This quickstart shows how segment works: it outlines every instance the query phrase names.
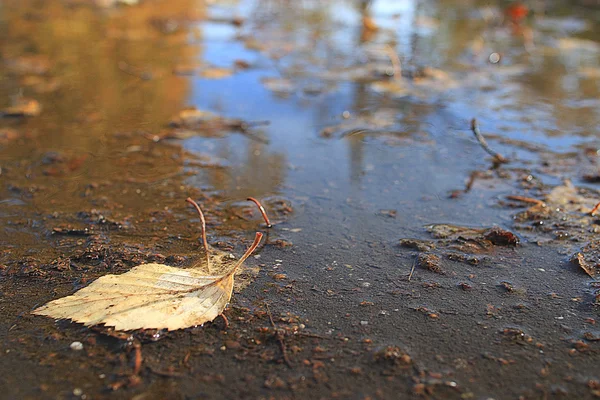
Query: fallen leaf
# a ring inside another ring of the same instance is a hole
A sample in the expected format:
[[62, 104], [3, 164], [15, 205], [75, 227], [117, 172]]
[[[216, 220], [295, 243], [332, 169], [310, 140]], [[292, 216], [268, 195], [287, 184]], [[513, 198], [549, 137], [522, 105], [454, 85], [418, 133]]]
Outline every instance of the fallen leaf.
[[571, 258], [571, 262], [578, 266], [587, 274], [592, 278], [596, 278], [600, 273], [600, 247], [597, 243], [593, 242], [583, 247], [580, 252], [575, 253]]
[[461, 226], [445, 224], [438, 224], [425, 227], [435, 239], [438, 239], [437, 246], [446, 246], [467, 253], [472, 253], [481, 252], [494, 246], [515, 246], [519, 244], [519, 238], [511, 232], [498, 227], [486, 228], [473, 228]]
[[20, 98], [15, 101], [13, 105], [9, 107], [2, 110], [2, 114], [6, 116], [18, 117], [21, 116], [26, 116], [30, 117], [39, 115], [41, 111], [41, 106], [37, 100], [31, 99]]
[[593, 208], [597, 201], [595, 198], [589, 198], [581, 195], [579, 189], [572, 184], [570, 180], [566, 180], [563, 185], [555, 187], [546, 197], [546, 202], [550, 207], [554, 208], [558, 207], [568, 212], [572, 212], [589, 213]]
[[524, 19], [529, 13], [529, 9], [523, 4], [519, 2], [515, 2], [508, 6], [504, 11], [505, 16], [509, 18], [513, 23], [518, 23]]
[[600, 68], [589, 66], [591, 67], [581, 67], [577, 72], [578, 75], [584, 78], [589, 79], [600, 79]]
[[229, 77], [233, 74], [234, 70], [227, 68], [222, 68], [212, 67], [210, 68], [206, 68], [201, 71], [200, 71], [199, 75], [203, 78], [208, 79], [221, 79]]
[[170, 125], [176, 127], [186, 127], [186, 128], [199, 126], [203, 124], [209, 123], [219, 119], [219, 116], [211, 112], [197, 109], [193, 107], [189, 108], [186, 108], [180, 111], [177, 116], [173, 117], [170, 122]]
[[182, 76], [186, 75], [190, 76], [191, 75], [195, 75], [198, 71], [198, 69], [202, 66], [199, 64], [179, 64], [174, 66], [173, 71], [174, 75], [182, 75]]
[[50, 93], [56, 91], [63, 83], [57, 78], [51, 78], [35, 75], [29, 75], [21, 78], [21, 84], [32, 87], [35, 92], [40, 93]]
[[378, 30], [379, 30], [379, 28], [373, 18], [372, 18], [368, 16], [364, 16], [362, 20], [363, 28], [366, 30], [374, 32]]
[[13, 72], [21, 74], [27, 74], [44, 75], [49, 71], [51, 64], [47, 56], [43, 55], [26, 55], [20, 57], [5, 59], [5, 65]]
[[397, 97], [404, 97], [410, 95], [410, 90], [401, 82], [397, 80], [386, 80], [374, 82], [370, 85], [371, 89], [378, 93], [382, 93], [391, 95]]
[[289, 95], [293, 93], [296, 89], [296, 87], [292, 81], [288, 79], [284, 78], [270, 77], [266, 77], [261, 79], [261, 83], [262, 83], [264, 87], [276, 94], [283, 95]]
[[0, 142], [1, 144], [5, 144], [19, 137], [19, 132], [14, 129], [10, 128], [3, 128], [1, 129], [0, 130]]
[[600, 44], [592, 40], [575, 38], [562, 38], [557, 40], [556, 44], [559, 49], [563, 51], [574, 51], [581, 52], [598, 53], [600, 50]]
[[[211, 321], [223, 312], [232, 295], [235, 272], [257, 247], [262, 237], [262, 233], [257, 233], [253, 243], [246, 252], [229, 271], [221, 275], [209, 275], [201, 268], [183, 269], [160, 264], [143, 264], [121, 275], [109, 275], [99, 278], [90, 285], [69, 296], [52, 301], [34, 310], [33, 314], [47, 316], [58, 319], [70, 319], [88, 326], [100, 324], [113, 327], [118, 330], [153, 329], [162, 329], [175, 330], [203, 324]], [[221, 252], [217, 257], [223, 257]]]

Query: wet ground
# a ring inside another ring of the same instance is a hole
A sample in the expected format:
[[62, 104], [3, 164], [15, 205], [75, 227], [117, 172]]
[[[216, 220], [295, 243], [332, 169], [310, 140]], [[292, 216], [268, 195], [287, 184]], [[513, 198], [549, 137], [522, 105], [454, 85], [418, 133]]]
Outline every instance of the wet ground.
[[[593, 209], [600, 200], [600, 11], [597, 2], [532, 2], [527, 10], [502, 3], [449, 1], [243, 1], [239, 2], [147, 1], [132, 5], [111, 2], [14, 0], [0, 4], [1, 43], [0, 90], [0, 270], [0, 397], [10, 399], [314, 398], [583, 399], [600, 397], [600, 330], [598, 320], [600, 257], [600, 214]], [[102, 275], [122, 273], [141, 263], [154, 262], [185, 268], [202, 259], [197, 216], [184, 200], [189, 196], [201, 203], [207, 217], [210, 245], [240, 255], [259, 230], [268, 238], [247, 266], [223, 320], [179, 331], [138, 331], [127, 334], [31, 315], [32, 308], [74, 292]], [[259, 197], [275, 224], [268, 230], [247, 196]], [[486, 152], [471, 130], [473, 117], [493, 154]]]

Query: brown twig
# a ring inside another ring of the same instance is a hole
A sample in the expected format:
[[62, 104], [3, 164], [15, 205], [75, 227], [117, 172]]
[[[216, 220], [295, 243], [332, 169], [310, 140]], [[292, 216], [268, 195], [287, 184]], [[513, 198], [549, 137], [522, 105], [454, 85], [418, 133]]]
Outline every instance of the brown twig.
[[465, 187], [464, 192], [466, 193], [470, 191], [476, 179], [481, 176], [481, 171], [473, 171], [470, 175], [469, 179], [466, 184]]
[[413, 274], [415, 270], [416, 264], [416, 259], [412, 266], [410, 273], [408, 277], [408, 281], [410, 282], [412, 278]]
[[185, 367], [189, 368], [190, 367], [189, 362], [189, 360], [191, 356], [191, 351], [188, 351], [184, 357], [182, 363]]
[[488, 154], [492, 155], [497, 163], [507, 163], [509, 160], [504, 157], [490, 148], [480, 131], [477, 120], [474, 117], [471, 121], [471, 129], [479, 143], [482, 147]]
[[265, 306], [267, 310], [267, 314], [269, 318], [270, 323], [275, 330], [276, 328], [276, 326], [272, 316], [272, 314], [270, 310], [269, 306], [266, 302], [265, 305]]
[[207, 265], [210, 270], [210, 263], [209, 252], [210, 252], [206, 237], [206, 223], [205, 218], [201, 209], [197, 203], [189, 197], [185, 200], [191, 204], [195, 207], [199, 215], [201, 223], [201, 233], [204, 249], [205, 249]]
[[185, 375], [181, 372], [165, 370], [159, 370], [152, 366], [148, 366], [148, 369], [153, 373], [160, 376], [167, 377], [181, 377]]
[[282, 357], [285, 363], [289, 368], [293, 368], [287, 354], [287, 348], [284, 341], [284, 335], [276, 326], [274, 321], [268, 304], [266, 302], [265, 304], [270, 322], [275, 332], [275, 338], [279, 345], [282, 355]]
[[271, 228], [273, 226], [272, 225], [268, 217], [264, 208], [260, 202], [256, 199], [252, 197], [248, 197], [247, 200], [255, 203], [259, 209], [267, 226], [267, 228]]
[[242, 256], [236, 263], [232, 269], [224, 276], [220, 279], [223, 279], [230, 276], [234, 274], [237, 270], [244, 262], [256, 249], [260, 243], [261, 240], [263, 236], [263, 234], [259, 232], [255, 232], [255, 238], [252, 244], [251, 245]]
[[224, 313], [223, 313], [220, 315], [223, 320], [224, 324], [224, 329], [222, 330], [227, 330], [229, 326], [229, 321], [227, 317], [226, 317]]
[[402, 75], [402, 71], [401, 62], [396, 51], [389, 45], [384, 46], [384, 51], [389, 58], [392, 64], [392, 66], [394, 73], [394, 79], [397, 80], [401, 79]]
[[595, 205], [595, 207], [591, 210], [590, 215], [591, 216], [593, 217], [595, 214], [600, 208], [600, 201], [599, 203]]
[[134, 344], [135, 354], [135, 358], [133, 376], [138, 376], [141, 369], [142, 361], [143, 361], [141, 349], [141, 345], [140, 343], [136, 343]]
[[533, 204], [538, 205], [545, 206], [545, 204], [543, 201], [536, 199], [523, 196], [513, 195], [509, 195], [505, 197], [510, 200], [520, 201], [520, 202]]

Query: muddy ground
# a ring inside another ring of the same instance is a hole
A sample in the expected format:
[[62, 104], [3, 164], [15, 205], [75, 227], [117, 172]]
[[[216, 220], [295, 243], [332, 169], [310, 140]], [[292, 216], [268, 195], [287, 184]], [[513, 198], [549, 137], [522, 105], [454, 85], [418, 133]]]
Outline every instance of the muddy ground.
[[[535, 2], [527, 7], [496, 2], [425, 1], [319, 2], [248, 1], [203, 3], [191, 0], [126, 2], [69, 0], [14, 0], [0, 4], [1, 65], [0, 70], [0, 317], [0, 397], [8, 399], [128, 399], [275, 398], [590, 399], [600, 397], [599, 271], [600, 183], [600, 12], [595, 2]], [[241, 274], [224, 319], [182, 330], [118, 332], [30, 314], [35, 307], [75, 292], [102, 275], [123, 273], [137, 265], [153, 261], [187, 269], [203, 258], [197, 215], [185, 200], [189, 196], [200, 203], [206, 215], [211, 246], [240, 256], [258, 230], [267, 238]], [[248, 196], [260, 198], [275, 225], [268, 229]], [[488, 152], [472, 132], [475, 117]]]

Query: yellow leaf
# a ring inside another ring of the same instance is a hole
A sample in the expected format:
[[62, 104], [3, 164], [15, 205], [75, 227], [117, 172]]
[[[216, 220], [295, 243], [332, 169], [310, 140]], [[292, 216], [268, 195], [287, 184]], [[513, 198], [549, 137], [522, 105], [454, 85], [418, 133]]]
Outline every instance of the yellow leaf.
[[262, 233], [257, 233], [254, 242], [242, 257], [228, 272], [222, 275], [208, 275], [201, 269], [182, 269], [160, 264], [143, 264], [121, 275], [109, 275], [99, 278], [90, 285], [70, 296], [52, 301], [34, 310], [33, 314], [47, 316], [58, 319], [70, 319], [88, 326], [100, 324], [114, 327], [118, 330], [151, 329], [163, 329], [174, 330], [199, 325], [211, 321], [222, 313], [231, 298], [234, 280], [234, 273], [257, 247], [262, 237]]

